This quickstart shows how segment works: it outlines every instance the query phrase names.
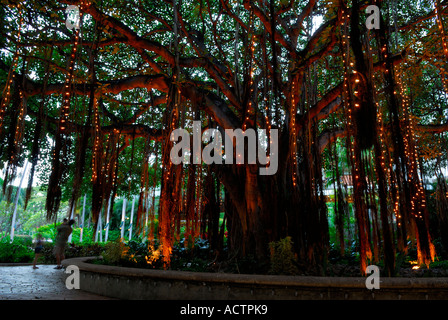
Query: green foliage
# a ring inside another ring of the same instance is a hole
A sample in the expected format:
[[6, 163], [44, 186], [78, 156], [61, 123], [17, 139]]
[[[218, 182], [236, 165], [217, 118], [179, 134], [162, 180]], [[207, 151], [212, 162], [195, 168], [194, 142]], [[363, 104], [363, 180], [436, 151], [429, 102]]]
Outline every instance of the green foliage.
[[61, 224], [59, 223], [55, 224], [53, 223], [51, 224], [49, 224], [41, 226], [36, 229], [36, 233], [40, 233], [42, 236], [42, 238], [49, 240], [54, 240], [56, 235], [56, 227]]
[[270, 273], [274, 274], [289, 275], [294, 275], [298, 274], [297, 259], [293, 251], [293, 247], [291, 238], [289, 236], [285, 238], [278, 241], [269, 243], [270, 251], [270, 258], [271, 266]]
[[100, 256], [102, 251], [104, 250], [104, 244], [102, 243], [97, 243], [79, 244], [75, 244], [71, 243], [73, 244], [68, 244], [65, 251], [65, 258], [85, 257]]
[[131, 241], [127, 243], [119, 241], [112, 242], [105, 243], [104, 249], [101, 254], [104, 259], [93, 262], [95, 263], [127, 267], [150, 268], [162, 268], [163, 266], [160, 256], [160, 248], [156, 249], [153, 244], [145, 242]]
[[[44, 239], [49, 239], [54, 240], [56, 233], [56, 229], [61, 223], [55, 223], [57, 224], [51, 223], [53, 224], [48, 224], [35, 229], [35, 233], [41, 233]], [[94, 244], [94, 231], [93, 227], [87, 228], [86, 226], [83, 230], [83, 234], [82, 243], [85, 244]], [[80, 241], [81, 228], [73, 228], [72, 237], [72, 243], [79, 243]], [[109, 230], [108, 241], [115, 241], [120, 238], [120, 230]], [[105, 239], [105, 232], [103, 229], [103, 239]]]
[[27, 243], [29, 242], [22, 239], [16, 239], [11, 243], [9, 237], [5, 237], [0, 240], [0, 263], [27, 263], [31, 262], [34, 257], [34, 252], [32, 248], [24, 244], [25, 242]]
[[101, 254], [105, 263], [108, 264], [116, 264], [120, 262], [123, 257], [126, 250], [126, 246], [123, 242], [117, 241], [119, 242], [108, 242], [104, 247], [104, 249]]
[[13, 242], [19, 244], [29, 247], [32, 247], [33, 245], [33, 239], [31, 236], [25, 235], [16, 235]]
[[448, 270], [448, 261], [446, 260], [442, 260], [444, 261], [437, 261], [433, 262], [430, 264], [430, 268], [438, 268], [446, 270]]
[[[65, 250], [65, 259], [80, 257], [89, 257], [100, 256], [104, 248], [104, 244], [98, 243], [91, 243], [87, 244], [68, 244]], [[55, 264], [56, 260], [53, 253], [54, 243], [44, 243], [42, 252], [41, 253], [41, 257], [39, 258], [38, 263], [49, 264]]]
[[190, 242], [192, 241], [185, 242], [185, 238], [182, 238], [176, 246], [173, 247], [172, 259], [171, 264], [171, 268], [175, 270], [179, 270], [199, 272], [203, 272], [210, 271], [209, 265], [210, 265], [211, 252], [210, 251], [210, 242], [206, 239], [196, 239], [194, 243]]
[[210, 244], [208, 240], [199, 238], [194, 241], [194, 243], [190, 241], [186, 242], [186, 238], [182, 238], [173, 248], [173, 256], [181, 258], [188, 257], [192, 257], [194, 256], [203, 258], [207, 258], [210, 253]]
[[[15, 234], [30, 234], [34, 232], [36, 228], [47, 225], [45, 206], [46, 192], [42, 191], [41, 188], [34, 188], [26, 210], [24, 208], [25, 189], [22, 188], [18, 203], [15, 230]], [[8, 202], [4, 197], [0, 195], [0, 232], [9, 232], [12, 220], [12, 215], [14, 208], [14, 203]], [[58, 221], [61, 221], [66, 215], [66, 203], [62, 203], [61, 208], [58, 213]], [[12, 194], [15, 195], [16, 191], [15, 189]]]
[[[163, 263], [161, 257], [161, 249], [157, 241], [153, 242], [141, 242], [132, 240], [127, 243], [116, 241], [105, 244], [104, 249], [101, 254], [103, 258], [102, 261], [96, 261], [93, 263], [130, 267], [163, 269]], [[203, 272], [210, 271], [210, 248], [207, 240], [198, 239], [193, 246], [187, 247], [182, 239], [177, 245], [173, 247], [171, 264], [170, 269], [177, 270]]]

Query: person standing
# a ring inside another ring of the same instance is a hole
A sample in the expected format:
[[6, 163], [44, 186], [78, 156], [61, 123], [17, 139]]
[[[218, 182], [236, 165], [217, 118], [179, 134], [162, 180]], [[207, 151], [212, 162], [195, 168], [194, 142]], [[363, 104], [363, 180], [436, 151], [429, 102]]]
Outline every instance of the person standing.
[[33, 269], [38, 269], [38, 267], [36, 266], [38, 258], [39, 258], [43, 249], [43, 239], [41, 234], [39, 232], [36, 237], [35, 254], [34, 260], [33, 263]]
[[56, 269], [60, 269], [62, 268], [61, 261], [65, 259], [65, 255], [64, 253], [65, 249], [68, 239], [69, 235], [71, 234], [73, 230], [71, 226], [76, 222], [73, 219], [67, 222], [65, 220], [61, 225], [57, 227], [57, 233], [55, 241], [55, 245], [53, 251], [54, 254], [56, 258], [57, 264], [58, 265], [54, 268]]

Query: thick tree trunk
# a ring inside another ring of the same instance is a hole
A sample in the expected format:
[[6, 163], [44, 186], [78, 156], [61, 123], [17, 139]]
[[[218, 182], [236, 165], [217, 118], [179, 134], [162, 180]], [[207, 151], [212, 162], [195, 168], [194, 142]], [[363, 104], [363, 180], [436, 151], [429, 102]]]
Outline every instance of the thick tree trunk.
[[225, 202], [225, 208], [229, 238], [229, 248], [231, 255], [240, 256], [254, 255], [260, 261], [267, 262], [269, 257], [269, 243], [291, 235], [295, 252], [298, 256], [301, 264], [321, 273], [325, 272], [325, 262], [328, 246], [328, 227], [326, 217], [326, 208], [317, 193], [313, 193], [310, 188], [313, 178], [313, 174], [298, 171], [304, 185], [301, 189], [293, 188], [291, 177], [291, 167], [288, 152], [281, 152], [282, 148], [288, 148], [289, 144], [285, 134], [281, 138], [279, 144], [279, 168], [276, 174], [271, 176], [259, 176], [257, 165], [241, 165], [215, 169], [220, 170], [219, 176], [226, 189]]

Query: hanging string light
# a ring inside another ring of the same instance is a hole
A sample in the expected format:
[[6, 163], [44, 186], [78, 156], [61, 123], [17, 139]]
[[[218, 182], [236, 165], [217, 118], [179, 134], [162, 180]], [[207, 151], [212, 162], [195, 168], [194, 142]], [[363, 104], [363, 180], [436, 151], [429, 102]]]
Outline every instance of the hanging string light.
[[403, 137], [408, 169], [407, 174], [407, 178], [410, 185], [413, 185], [413, 193], [411, 197], [411, 214], [416, 218], [423, 219], [423, 211], [426, 206], [426, 202], [423, 188], [421, 180], [418, 175], [417, 160], [418, 162], [418, 153], [415, 144], [415, 133], [414, 120], [412, 117], [410, 110], [410, 100], [408, 96], [402, 80], [403, 72], [402, 70], [397, 70], [397, 80], [398, 88], [400, 92], [403, 115], [405, 126], [405, 133]]
[[17, 36], [16, 48], [13, 59], [11, 67], [8, 74], [5, 87], [2, 93], [2, 100], [0, 106], [0, 133], [3, 127], [3, 121], [5, 114], [6, 109], [10, 102], [11, 98], [11, 87], [15, 78], [15, 73], [18, 67], [19, 49], [20, 48], [19, 44], [21, 40], [21, 32], [23, 21], [22, 7], [21, 2], [17, 3], [18, 17], [19, 22], [17, 32], [16, 38]]
[[[70, 106], [71, 92], [70, 87], [74, 77], [74, 69], [76, 53], [77, 52], [80, 38], [80, 27], [75, 29], [74, 41], [70, 57], [69, 69], [65, 80], [63, 92], [63, 103], [61, 109], [60, 117], [59, 122], [59, 131], [61, 134], [65, 134], [67, 129], [67, 123], [69, 119], [70, 111]], [[79, 17], [79, 21], [82, 21], [83, 11], [85, 7], [84, 1], [81, 1], [80, 6]]]
[[[113, 160], [112, 162], [111, 177], [112, 175], [111, 180], [113, 181], [112, 185], [115, 186], [117, 178], [116, 172], [117, 166], [117, 157], [116, 155], [112, 155]], [[118, 150], [118, 147], [120, 139], [120, 133], [118, 129], [114, 128], [113, 131], [113, 150]]]
[[98, 106], [98, 101], [95, 95], [93, 105], [93, 126], [94, 130], [93, 139], [94, 137], [93, 144], [92, 167], [92, 176], [91, 180], [94, 184], [97, 181], [98, 177], [98, 170], [101, 159], [98, 154], [99, 150], [100, 142], [100, 134], [101, 136], [100, 129], [99, 117]]
[[201, 212], [202, 194], [202, 187], [201, 183], [202, 177], [202, 167], [200, 164], [198, 167], [196, 181], [196, 196], [195, 215], [193, 223], [194, 227], [193, 234], [193, 238], [198, 238], [200, 233], [200, 216]]
[[290, 116], [290, 126], [292, 134], [291, 135], [292, 142], [291, 146], [292, 160], [292, 178], [293, 186], [294, 188], [297, 184], [297, 164], [298, 166], [297, 159], [297, 134], [296, 129], [297, 131], [296, 122], [296, 106], [295, 95], [296, 93], [295, 82], [293, 78], [292, 83], [291, 104], [290, 111], [291, 109]]
[[443, 24], [442, 15], [440, 8], [440, 1], [438, 0], [434, 0], [435, 12], [437, 22], [439, 30], [441, 34], [441, 39], [443, 47], [444, 54], [445, 54], [448, 59], [448, 47], [447, 42], [446, 35]]
[[[16, 149], [18, 145], [22, 139], [21, 139], [23, 135], [23, 128], [26, 109], [26, 103], [24, 99], [23, 92], [20, 88], [19, 90], [20, 110], [16, 126], [14, 142]], [[9, 160], [13, 161], [14, 155], [11, 155], [11, 159]]]
[[[171, 161], [168, 161], [168, 163], [166, 163], [164, 167], [165, 175], [165, 179], [167, 182], [170, 181], [171, 177]], [[168, 109], [169, 99], [169, 94], [167, 94], [166, 97], [166, 102], [165, 102]], [[175, 128], [174, 127], [174, 114], [171, 123], [171, 129]], [[167, 149], [165, 145], [164, 152], [167, 152]], [[171, 132], [171, 130], [168, 131]], [[174, 77], [176, 76], [175, 74]], [[175, 77], [174, 79], [176, 79]]]
[[348, 28], [350, 24], [350, 14], [345, 12], [348, 10], [344, 7], [341, 11], [342, 15], [342, 55], [344, 71], [342, 102], [346, 120], [347, 140], [347, 157], [351, 164], [351, 168], [353, 189], [353, 198], [355, 205], [355, 214], [358, 226], [358, 233], [360, 244], [360, 251], [361, 271], [364, 275], [367, 265], [367, 261], [372, 259], [372, 251], [370, 245], [368, 231], [369, 218], [366, 205], [363, 185], [367, 183], [366, 177], [362, 169], [362, 161], [357, 139], [356, 138], [356, 126], [354, 116], [355, 110], [360, 107], [358, 100], [359, 100], [357, 88], [361, 81], [358, 73], [354, 68], [354, 62], [350, 62], [350, 37]]
[[104, 151], [103, 156], [104, 162], [103, 160], [102, 166], [102, 170], [105, 174], [105, 179], [108, 180], [110, 176], [110, 167], [112, 163], [111, 162], [109, 158], [108, 160], [108, 152], [110, 152], [110, 146], [109, 141], [113, 141], [113, 136], [109, 134], [107, 134], [105, 144], [107, 147]]
[[265, 81], [264, 86], [265, 88], [263, 101], [264, 105], [265, 121], [265, 126], [268, 140], [271, 141], [271, 134], [270, 136], [271, 130], [271, 114], [269, 106], [269, 97], [268, 99], [269, 94], [267, 91], [269, 79], [269, 75], [267, 69], [266, 53], [265, 50], [262, 50], [262, 56], [264, 61], [263, 72]]
[[[435, 248], [428, 230], [428, 214], [426, 206], [426, 197], [421, 178], [418, 171], [418, 151], [416, 146], [415, 121], [410, 109], [411, 102], [407, 94], [407, 91], [403, 82], [404, 74], [404, 70], [398, 70], [397, 75], [397, 83], [400, 91], [403, 116], [405, 134], [403, 138], [406, 152], [407, 177], [410, 188], [411, 196], [410, 202], [411, 206], [411, 215], [417, 223], [417, 230], [416, 234], [417, 240], [417, 254], [419, 263], [425, 263], [429, 268], [429, 263], [434, 260], [436, 255]], [[426, 240], [421, 241], [422, 234], [419, 232], [426, 232], [425, 236]]]
[[[396, 191], [398, 187], [392, 176], [392, 165], [391, 156], [387, 149], [387, 145], [385, 136], [383, 115], [381, 109], [380, 104], [376, 101], [377, 111], [377, 121], [379, 132], [379, 138], [381, 149], [381, 159], [380, 163], [383, 170], [386, 174], [387, 180], [389, 185], [395, 184]], [[402, 223], [401, 220], [401, 215], [399, 211], [399, 205], [400, 197], [399, 192], [396, 192], [394, 198], [392, 199], [393, 203], [393, 212], [398, 226], [400, 227]], [[373, 84], [375, 92], [377, 92], [377, 88], [375, 83]]]
[[[383, 117], [383, 113], [380, 105], [377, 98], [375, 102], [377, 113], [377, 123], [379, 142], [381, 150], [380, 165], [382, 170], [385, 174], [388, 185], [394, 184], [396, 190], [398, 190], [398, 187], [392, 176], [393, 171], [391, 157], [387, 147], [386, 136], [384, 128], [385, 127]], [[390, 194], [393, 205], [393, 212], [398, 226], [401, 227], [401, 216], [399, 210], [399, 201], [400, 199], [399, 192], [395, 192], [395, 198], [393, 193]], [[373, 79], [372, 83], [374, 91], [373, 92], [374, 96], [378, 93], [378, 89], [376, 85], [375, 79], [376, 79], [374, 74], [372, 74]], [[368, 32], [368, 44], [371, 41], [370, 36], [370, 32]], [[383, 52], [387, 49], [385, 45], [381, 51]], [[373, 62], [371, 59], [371, 63], [370, 67], [373, 68]], [[371, 50], [369, 46], [369, 52], [373, 54]], [[377, 171], [375, 166], [374, 172]], [[385, 54], [386, 58], [387, 56], [386, 52]]]
[[[343, 69], [344, 67], [343, 82], [343, 86], [342, 103], [345, 114], [346, 119], [347, 141], [348, 156], [352, 163], [352, 166], [354, 166], [355, 160], [354, 149], [354, 145], [351, 137], [353, 136], [353, 125], [352, 110], [350, 100], [350, 90], [351, 86], [349, 82], [349, 75], [350, 69], [353, 65], [353, 62], [350, 62], [349, 51], [350, 53], [349, 45], [348, 24], [350, 15], [346, 13], [346, 9], [342, 9], [341, 25], [342, 47]], [[358, 182], [357, 176], [356, 174], [354, 178], [352, 174], [353, 184]], [[355, 165], [355, 167], [356, 173], [358, 169]]]
[[243, 122], [243, 131], [245, 131], [248, 123], [253, 113], [253, 109], [252, 105], [255, 100], [253, 96], [254, 89], [253, 86], [254, 82], [253, 77], [255, 70], [255, 59], [254, 55], [255, 49], [255, 30], [253, 12], [251, 9], [251, 5], [249, 5], [250, 14], [249, 21], [250, 30], [251, 30], [250, 42], [249, 69], [250, 69], [249, 74], [249, 95], [248, 102], [245, 114], [245, 118]]
[[[347, 131], [348, 155], [356, 173], [352, 176], [353, 184], [358, 184], [359, 174], [359, 170], [356, 164], [355, 149], [354, 142], [351, 137], [353, 137], [354, 133], [353, 112], [351, 105], [351, 91], [352, 85], [350, 82], [351, 77], [350, 74], [356, 74], [356, 70], [350, 70], [355, 65], [350, 60], [349, 54], [350, 50], [349, 42], [350, 36], [348, 33], [348, 23], [351, 16], [343, 8], [342, 13], [341, 25], [343, 26], [342, 34], [343, 62], [344, 66], [343, 85], [343, 92], [342, 99], [347, 121]], [[354, 82], [359, 84], [359, 79], [355, 78]], [[355, 96], [358, 91], [354, 91]]]
[[[445, 29], [443, 24], [442, 15], [440, 8], [440, 1], [438, 0], [434, 0], [435, 14], [438, 27], [441, 37], [440, 37], [442, 42], [443, 54], [445, 55], [445, 59], [448, 58], [448, 47]], [[447, 73], [445, 69], [445, 65], [442, 65], [440, 68], [442, 75], [441, 77], [445, 92], [448, 96], [448, 77]]]

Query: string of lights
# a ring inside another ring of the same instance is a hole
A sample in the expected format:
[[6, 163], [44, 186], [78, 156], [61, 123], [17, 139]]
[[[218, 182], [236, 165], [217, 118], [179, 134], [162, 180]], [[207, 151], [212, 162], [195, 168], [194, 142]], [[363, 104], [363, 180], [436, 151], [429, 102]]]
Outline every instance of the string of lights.
[[243, 122], [243, 131], [246, 131], [247, 125], [250, 120], [250, 118], [253, 114], [253, 110], [252, 106], [254, 98], [253, 96], [254, 88], [253, 89], [254, 80], [253, 78], [255, 70], [255, 59], [254, 55], [255, 51], [255, 34], [254, 27], [255, 29], [254, 22], [254, 15], [249, 4], [250, 15], [249, 20], [249, 24], [251, 32], [250, 41], [250, 45], [249, 66], [250, 70], [249, 75], [249, 95], [247, 107], [245, 114], [245, 118]]
[[292, 160], [292, 177], [293, 187], [296, 187], [297, 183], [297, 164], [298, 166], [297, 159], [297, 134], [296, 129], [297, 131], [296, 122], [296, 104], [295, 97], [296, 91], [294, 79], [292, 79], [291, 90], [290, 124], [291, 132], [291, 138], [292, 142], [291, 146]]
[[405, 133], [403, 137], [408, 170], [407, 175], [408, 182], [411, 186], [413, 184], [411, 199], [411, 214], [416, 218], [423, 219], [423, 212], [426, 206], [426, 198], [421, 180], [418, 175], [418, 168], [417, 164], [418, 158], [418, 152], [415, 143], [415, 124], [410, 109], [411, 104], [404, 84], [402, 78], [404, 73], [403, 70], [396, 70], [398, 87], [403, 111], [403, 120], [405, 124]]
[[[393, 177], [393, 170], [392, 163], [391, 159], [392, 157], [387, 147], [386, 134], [384, 129], [385, 127], [382, 109], [377, 99], [375, 102], [377, 110], [377, 123], [379, 142], [380, 142], [381, 154], [380, 164], [383, 172], [387, 173], [386, 174], [387, 181], [390, 186], [394, 185], [395, 190], [399, 190], [397, 183]], [[398, 227], [401, 227], [402, 223], [402, 218], [401, 214], [399, 210], [400, 196], [400, 192], [395, 192], [395, 194], [390, 193], [390, 198], [393, 205], [393, 213]], [[387, 48], [385, 44], [381, 49], [381, 54], [383, 59], [387, 59]], [[377, 76], [373, 75], [373, 82], [372, 80], [375, 96], [379, 91], [375, 81]], [[385, 67], [385, 61], [384, 64]]]
[[91, 181], [95, 183], [97, 181], [98, 177], [98, 170], [100, 160], [98, 152], [101, 141], [100, 136], [101, 135], [100, 130], [99, 116], [98, 107], [98, 101], [95, 95], [93, 105], [93, 123], [94, 133], [92, 161], [92, 176]]
[[2, 98], [0, 110], [0, 133], [3, 127], [3, 122], [7, 106], [8, 106], [11, 100], [11, 87], [15, 78], [15, 73], [17, 69], [19, 60], [19, 48], [20, 48], [19, 44], [21, 40], [21, 32], [23, 21], [22, 5], [19, 1], [17, 4], [18, 18], [19, 24], [18, 24], [16, 48], [12, 62], [12, 64], [8, 74], [5, 87], [2, 93]]
[[[445, 29], [443, 23], [442, 16], [440, 8], [440, 1], [438, 0], [434, 0], [435, 12], [436, 19], [439, 31], [441, 35], [441, 39], [443, 51], [444, 56], [445, 54], [445, 59], [448, 58], [448, 46], [447, 42]], [[440, 68], [442, 75], [441, 77], [443, 86], [444, 86], [445, 94], [448, 95], [448, 76], [445, 67], [445, 62]]]
[[[69, 118], [70, 112], [71, 89], [71, 85], [74, 77], [74, 67], [76, 59], [75, 59], [78, 48], [80, 37], [80, 32], [81, 28], [76, 28], [75, 30], [74, 41], [70, 57], [69, 69], [66, 77], [63, 92], [63, 103], [61, 109], [59, 124], [59, 131], [61, 134], [65, 134], [67, 129], [67, 123]], [[80, 1], [79, 21], [82, 21], [83, 13], [84, 8], [85, 10], [85, 5], [84, 1]]]
[[[23, 92], [20, 88], [19, 91], [20, 108], [19, 115], [17, 121], [14, 140], [14, 144], [15, 148], [18, 148], [22, 140], [23, 134], [23, 128], [26, 109], [26, 103], [24, 99]], [[18, 153], [13, 153], [15, 154], [11, 154], [10, 162], [13, 162], [14, 158], [18, 156]]]
[[[351, 160], [354, 170], [353, 183], [358, 185], [359, 173], [359, 167], [356, 165], [355, 148], [354, 142], [352, 138], [354, 134], [353, 111], [351, 104], [351, 95], [352, 85], [349, 78], [350, 73], [356, 74], [356, 70], [352, 70], [354, 63], [350, 61], [350, 49], [349, 42], [350, 36], [348, 33], [347, 23], [350, 18], [350, 14], [346, 13], [346, 9], [343, 9], [341, 22], [342, 30], [342, 54], [344, 67], [343, 84], [343, 92], [342, 99], [347, 121], [346, 123], [348, 150], [348, 156]], [[355, 78], [354, 82], [359, 84], [359, 79]], [[355, 96], [358, 92], [354, 91]]]

